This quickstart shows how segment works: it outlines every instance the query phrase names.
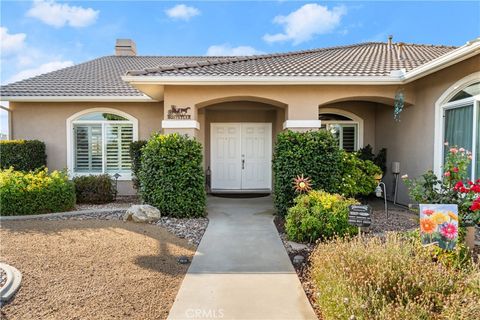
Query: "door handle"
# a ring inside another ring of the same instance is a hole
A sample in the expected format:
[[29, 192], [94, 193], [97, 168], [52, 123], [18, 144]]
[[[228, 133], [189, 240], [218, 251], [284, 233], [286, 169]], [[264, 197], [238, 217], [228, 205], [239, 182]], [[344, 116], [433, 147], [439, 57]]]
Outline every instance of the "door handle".
[[246, 160], [242, 159], [242, 170], [246, 169], [245, 168], [245, 161]]

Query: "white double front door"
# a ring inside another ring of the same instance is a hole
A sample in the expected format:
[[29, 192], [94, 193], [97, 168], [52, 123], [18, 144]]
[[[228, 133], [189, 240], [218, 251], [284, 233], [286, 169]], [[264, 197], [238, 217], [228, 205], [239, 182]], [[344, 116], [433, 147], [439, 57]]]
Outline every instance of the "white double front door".
[[211, 187], [213, 191], [218, 190], [271, 191], [271, 166], [272, 144], [272, 127], [271, 123], [211, 123]]

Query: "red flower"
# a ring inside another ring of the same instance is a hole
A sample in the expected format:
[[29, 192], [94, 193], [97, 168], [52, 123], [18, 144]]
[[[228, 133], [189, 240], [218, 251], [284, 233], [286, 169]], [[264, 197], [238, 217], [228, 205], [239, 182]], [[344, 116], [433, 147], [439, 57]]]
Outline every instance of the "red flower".
[[434, 210], [429, 209], [425, 209], [424, 211], [423, 209], [423, 214], [427, 215], [428, 216], [432, 215], [434, 212]]
[[471, 211], [475, 211], [480, 210], [480, 197], [478, 197], [472, 204], [470, 208]]
[[454, 190], [458, 190], [457, 191], [461, 189], [462, 188], [464, 188], [464, 185], [462, 181], [459, 181], [455, 184], [454, 189]]
[[450, 171], [446, 171], [444, 174], [445, 177], [449, 177], [451, 175]]
[[458, 173], [459, 171], [458, 167], [454, 167], [452, 170], [453, 172]]

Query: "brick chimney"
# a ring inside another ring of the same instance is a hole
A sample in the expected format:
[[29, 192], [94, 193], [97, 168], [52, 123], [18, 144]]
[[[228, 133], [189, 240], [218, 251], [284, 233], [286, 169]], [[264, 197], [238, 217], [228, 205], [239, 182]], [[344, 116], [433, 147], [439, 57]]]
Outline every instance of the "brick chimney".
[[118, 56], [136, 56], [136, 45], [134, 41], [130, 39], [118, 39], [116, 40], [115, 51], [115, 55]]

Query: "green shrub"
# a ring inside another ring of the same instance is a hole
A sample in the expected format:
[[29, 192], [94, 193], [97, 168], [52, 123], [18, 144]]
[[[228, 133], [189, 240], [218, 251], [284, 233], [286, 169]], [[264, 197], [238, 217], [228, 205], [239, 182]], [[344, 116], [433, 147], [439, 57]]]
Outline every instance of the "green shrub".
[[73, 180], [75, 187], [77, 203], [82, 203], [99, 204], [111, 202], [115, 199], [116, 191], [115, 184], [112, 179], [108, 174], [103, 174], [101, 175], [97, 175], [79, 176], [74, 178]]
[[23, 171], [29, 171], [44, 168], [46, 165], [46, 148], [43, 142], [36, 140], [5, 140], [0, 142], [0, 169], [7, 169], [12, 167], [16, 170]]
[[339, 193], [348, 197], [366, 196], [373, 193], [378, 183], [375, 179], [375, 175], [381, 177], [382, 173], [379, 167], [369, 160], [362, 160], [354, 153], [343, 152], [342, 171], [342, 181], [340, 185]]
[[[387, 319], [391, 320], [410, 319], [477, 319], [480, 312], [480, 273], [479, 266], [474, 264], [471, 259], [463, 263], [460, 269], [457, 264], [444, 263], [431, 257], [435, 247], [422, 247], [419, 240], [390, 232], [385, 239], [377, 237], [368, 238], [340, 239], [320, 244], [311, 255], [309, 274], [317, 292], [316, 302], [322, 314], [322, 319], [365, 319]], [[461, 254], [456, 255], [461, 258]]]
[[368, 145], [358, 150], [356, 153], [360, 159], [365, 160], [369, 160], [371, 161], [381, 169], [383, 173], [386, 173], [386, 171], [387, 149], [385, 148], [380, 149], [377, 155], [374, 154], [371, 145], [368, 144]]
[[138, 174], [141, 167], [141, 157], [142, 151], [141, 153], [142, 148], [146, 145], [147, 141], [143, 140], [138, 140], [140, 141], [135, 141], [130, 144], [130, 150], [129, 148], [130, 155], [132, 162], [132, 179], [134, 187], [138, 190], [139, 189], [139, 185]]
[[310, 177], [312, 181], [312, 185], [313, 189], [322, 189], [328, 192], [338, 192], [341, 179], [341, 171], [342, 153], [335, 138], [328, 132], [324, 130], [303, 132], [285, 131], [278, 134], [273, 157], [274, 191], [274, 201], [278, 214], [282, 216], [286, 214], [288, 208], [292, 206], [296, 194], [292, 187], [292, 182], [295, 177], [302, 174], [306, 177]]
[[347, 199], [337, 194], [330, 194], [326, 192], [313, 190], [307, 194], [298, 196], [295, 200], [295, 205], [289, 209], [286, 218], [286, 230], [289, 240], [305, 242], [303, 241], [313, 242], [318, 239], [327, 239], [336, 235], [341, 236], [352, 234], [357, 232], [357, 228], [348, 224], [349, 205], [357, 204], [356, 199]]
[[206, 204], [205, 179], [202, 167], [202, 147], [200, 143], [188, 137], [177, 134], [170, 134], [166, 135], [154, 134], [142, 149], [141, 168], [139, 173], [140, 187], [140, 194], [145, 202], [158, 208], [162, 214], [178, 217], [187, 217], [204, 216]]
[[49, 173], [47, 169], [40, 170], [36, 172], [30, 172], [26, 173], [19, 171], [15, 171], [11, 168], [0, 172], [0, 215], [22, 215], [37, 214], [66, 211], [73, 209], [75, 205], [75, 189], [73, 183], [69, 181], [66, 173], [57, 171]]

